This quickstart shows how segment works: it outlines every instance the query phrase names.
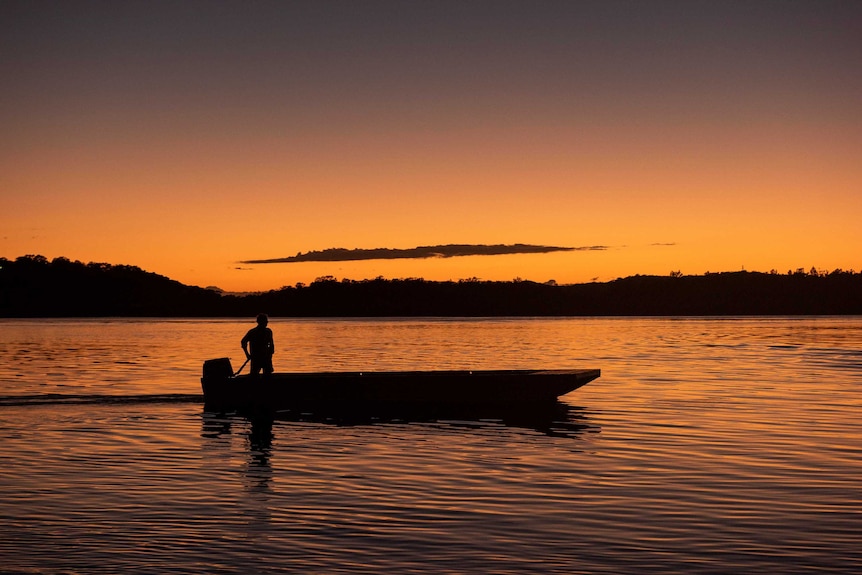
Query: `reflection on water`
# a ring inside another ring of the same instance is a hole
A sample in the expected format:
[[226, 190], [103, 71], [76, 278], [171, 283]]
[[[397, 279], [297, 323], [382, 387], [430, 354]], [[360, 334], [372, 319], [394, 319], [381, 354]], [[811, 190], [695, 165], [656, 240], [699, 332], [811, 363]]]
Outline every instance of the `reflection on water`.
[[278, 431], [290, 436], [290, 425], [314, 424], [338, 427], [374, 426], [400, 428], [408, 425], [413, 431], [425, 426], [429, 433], [435, 433], [443, 427], [467, 433], [474, 432], [487, 435], [515, 432], [537, 432], [550, 437], [563, 437], [577, 440], [582, 433], [599, 433], [599, 427], [589, 423], [585, 409], [560, 403], [552, 406], [527, 410], [508, 410], [501, 412], [454, 411], [444, 414], [413, 409], [389, 414], [326, 411], [317, 413], [283, 411], [275, 413], [268, 411], [245, 415], [202, 412], [201, 438], [224, 441], [238, 426], [247, 448], [246, 476], [252, 489], [256, 491], [269, 491], [273, 473], [270, 461], [273, 456], [273, 445]]
[[585, 409], [558, 402], [554, 405], [521, 409], [504, 409], [478, 410], [474, 408], [442, 410], [439, 406], [430, 411], [414, 407], [383, 413], [372, 411], [336, 411], [302, 412], [286, 410], [277, 412], [263, 411], [251, 414], [229, 414], [206, 412], [202, 414], [202, 437], [212, 439], [231, 433], [236, 420], [248, 425], [247, 438], [250, 452], [259, 463], [266, 463], [270, 456], [274, 437], [273, 425], [311, 423], [341, 427], [364, 426], [386, 426], [423, 425], [435, 427], [445, 426], [467, 430], [492, 430], [506, 428], [533, 431], [552, 437], [564, 437], [575, 439], [584, 433], [599, 433], [600, 427], [590, 423]]
[[465, 573], [859, 573], [862, 569], [858, 532], [862, 506], [858, 479], [862, 473], [862, 363], [862, 318], [590, 319], [272, 321], [285, 354], [277, 359], [277, 369], [422, 369], [566, 367], [601, 367], [602, 378], [567, 396], [548, 414], [280, 413], [272, 417], [202, 412], [199, 384], [201, 359], [235, 353], [246, 322], [227, 320], [0, 321], [0, 553], [3, 573]]
[[406, 405], [399, 407], [365, 407], [361, 409], [329, 408], [324, 407], [315, 412], [284, 410], [275, 412], [267, 411], [228, 415], [211, 412], [203, 412], [203, 437], [211, 437], [215, 434], [231, 432], [230, 418], [241, 418], [251, 423], [251, 440], [265, 439], [272, 442], [272, 427], [275, 422], [314, 423], [342, 426], [426, 424], [460, 426], [468, 429], [499, 426], [536, 431], [551, 436], [574, 437], [583, 432], [599, 432], [599, 427], [589, 422], [585, 409], [560, 402], [549, 405], [521, 407], [483, 407], [439, 406], [427, 407]]

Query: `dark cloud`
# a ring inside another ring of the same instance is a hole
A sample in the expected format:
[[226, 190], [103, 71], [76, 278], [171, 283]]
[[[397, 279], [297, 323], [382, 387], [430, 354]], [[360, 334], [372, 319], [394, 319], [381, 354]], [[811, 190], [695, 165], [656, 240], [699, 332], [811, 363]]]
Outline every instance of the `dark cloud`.
[[280, 258], [253, 260], [246, 260], [239, 263], [248, 264], [318, 262], [351, 261], [389, 259], [409, 259], [442, 258], [483, 255], [527, 254], [547, 253], [562, 251], [594, 251], [607, 250], [607, 246], [564, 247], [521, 244], [505, 245], [480, 245], [450, 244], [434, 246], [421, 246], [409, 249], [395, 249], [389, 248], [359, 249], [332, 248], [320, 251], [310, 251], [306, 253], [299, 253], [295, 256]]

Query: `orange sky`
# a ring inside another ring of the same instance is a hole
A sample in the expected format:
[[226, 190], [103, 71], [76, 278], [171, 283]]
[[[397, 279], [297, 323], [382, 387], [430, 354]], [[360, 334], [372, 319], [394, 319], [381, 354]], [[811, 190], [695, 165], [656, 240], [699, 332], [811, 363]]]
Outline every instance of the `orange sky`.
[[[240, 291], [270, 289], [322, 276], [526, 279], [567, 283], [634, 275], [740, 270], [862, 269], [862, 4], [817, 1], [728, 3], [700, 2], [426, 2], [137, 3], [123, 4], [4, 2], [0, 7], [0, 125], [0, 257], [30, 254], [133, 265], [191, 284]], [[608, 246], [608, 250], [421, 260], [240, 265], [241, 260], [283, 257], [326, 248], [401, 248], [452, 243]]]

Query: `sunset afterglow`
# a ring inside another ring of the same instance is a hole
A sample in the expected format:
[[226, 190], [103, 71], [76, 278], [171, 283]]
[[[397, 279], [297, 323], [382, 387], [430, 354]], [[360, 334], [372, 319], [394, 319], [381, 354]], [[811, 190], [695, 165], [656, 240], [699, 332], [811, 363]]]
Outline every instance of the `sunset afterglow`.
[[[0, 69], [5, 80], [0, 102], [0, 258], [27, 254], [134, 265], [188, 284], [242, 291], [273, 289], [329, 275], [339, 278], [402, 277], [579, 282], [642, 274], [699, 274], [709, 271], [862, 268], [862, 4], [850, 2], [250, 2], [45, 3], [12, 1], [0, 4]], [[239, 263], [331, 248], [400, 249], [451, 244], [520, 244], [551, 246], [607, 246], [602, 250], [441, 258], [254, 264]]]

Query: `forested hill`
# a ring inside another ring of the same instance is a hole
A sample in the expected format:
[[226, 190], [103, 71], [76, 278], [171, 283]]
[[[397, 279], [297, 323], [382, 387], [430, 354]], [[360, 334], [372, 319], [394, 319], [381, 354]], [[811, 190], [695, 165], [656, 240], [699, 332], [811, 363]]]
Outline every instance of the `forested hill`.
[[222, 302], [219, 294], [211, 290], [188, 286], [153, 273], [146, 272], [135, 266], [73, 262], [65, 258], [57, 258], [51, 261], [41, 256], [24, 256], [11, 261], [0, 258], [0, 317], [11, 317], [197, 316], [216, 314]]
[[493, 282], [474, 280], [435, 282], [418, 279], [381, 279], [357, 281], [321, 278], [309, 285], [297, 285], [254, 295], [226, 295], [214, 290], [189, 286], [132, 266], [74, 262], [61, 257], [50, 261], [40, 256], [25, 256], [12, 261], [0, 258], [0, 317], [94, 317], [117, 316], [146, 317], [188, 317], [253, 316], [262, 311], [276, 317], [470, 316], [685, 315], [763, 315], [862, 314], [862, 274], [838, 270], [828, 273], [796, 271], [791, 273], [726, 272], [694, 276], [635, 276], [607, 282], [558, 286], [527, 281]]

